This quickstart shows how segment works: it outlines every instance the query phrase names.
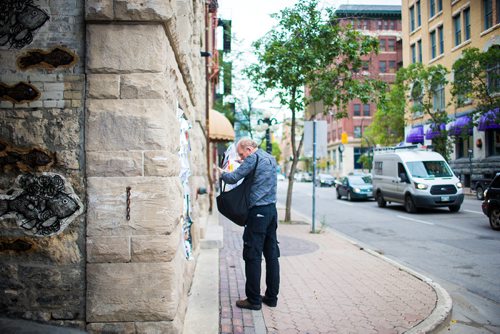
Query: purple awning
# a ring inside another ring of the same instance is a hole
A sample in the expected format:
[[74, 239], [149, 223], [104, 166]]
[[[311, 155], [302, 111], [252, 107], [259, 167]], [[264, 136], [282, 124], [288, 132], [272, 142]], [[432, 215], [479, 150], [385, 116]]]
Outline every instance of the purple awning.
[[449, 135], [455, 136], [468, 135], [472, 135], [472, 127], [471, 120], [469, 116], [463, 116], [459, 117], [454, 121], [450, 123], [449, 130]]
[[425, 138], [428, 139], [432, 139], [438, 137], [442, 135], [442, 130], [443, 132], [446, 128], [445, 124], [443, 124], [439, 125], [439, 127], [435, 124], [431, 124], [425, 135]]
[[416, 126], [418, 127], [411, 128], [406, 138], [406, 142], [414, 144], [419, 143], [423, 143], [424, 137], [424, 133], [423, 126]]
[[493, 109], [482, 115], [479, 121], [478, 128], [478, 130], [483, 131], [490, 129], [500, 129], [500, 108], [496, 107], [498, 108]]

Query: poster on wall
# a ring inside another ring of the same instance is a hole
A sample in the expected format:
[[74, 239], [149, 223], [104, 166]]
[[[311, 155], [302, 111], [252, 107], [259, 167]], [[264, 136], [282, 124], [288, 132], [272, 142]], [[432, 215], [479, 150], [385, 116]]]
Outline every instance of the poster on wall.
[[192, 242], [191, 227], [193, 223], [191, 219], [191, 199], [190, 195], [189, 178], [191, 174], [189, 159], [189, 153], [191, 149], [189, 137], [189, 131], [192, 127], [182, 109], [178, 106], [177, 115], [180, 126], [180, 148], [178, 153], [180, 162], [180, 171], [179, 175], [183, 189], [183, 216], [182, 237], [186, 259], [192, 259]]

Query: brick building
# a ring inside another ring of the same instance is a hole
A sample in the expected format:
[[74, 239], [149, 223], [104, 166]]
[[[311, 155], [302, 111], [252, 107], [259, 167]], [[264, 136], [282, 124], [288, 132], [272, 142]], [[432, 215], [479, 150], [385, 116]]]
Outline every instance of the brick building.
[[[363, 33], [378, 38], [380, 45], [380, 54], [365, 57], [362, 71], [366, 76], [376, 77], [388, 83], [394, 82], [397, 69], [401, 66], [402, 57], [401, 50], [401, 7], [389, 5], [341, 5], [335, 12], [341, 24], [345, 25], [349, 24]], [[328, 125], [328, 160], [326, 171], [336, 176], [342, 176], [354, 171], [363, 169], [358, 159], [374, 143], [369, 143], [363, 136], [365, 128], [370, 125], [377, 108], [375, 103], [364, 104], [358, 100], [352, 100], [348, 106], [348, 118], [336, 120], [333, 113], [324, 117]], [[344, 151], [340, 153], [341, 139], [342, 133], [347, 133], [348, 143], [343, 145]]]

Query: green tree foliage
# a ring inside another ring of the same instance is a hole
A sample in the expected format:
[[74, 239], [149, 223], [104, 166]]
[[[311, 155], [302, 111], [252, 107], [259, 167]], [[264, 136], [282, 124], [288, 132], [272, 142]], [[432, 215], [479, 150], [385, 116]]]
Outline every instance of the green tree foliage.
[[[442, 124], [448, 124], [449, 118], [446, 109], [448, 105], [444, 104], [440, 107], [436, 105], [435, 97], [437, 98], [436, 92], [440, 87], [444, 87], [448, 84], [447, 76], [449, 72], [444, 66], [440, 65], [425, 66], [419, 63], [415, 63], [398, 71], [398, 76], [400, 81], [404, 88], [404, 91], [408, 93], [412, 114], [421, 113], [430, 117], [431, 126], [435, 125], [438, 127]], [[442, 129], [440, 136], [433, 138], [433, 144], [434, 150], [442, 155], [448, 161], [451, 151], [451, 142], [448, 136], [447, 129]]]
[[468, 48], [462, 53], [462, 57], [455, 62], [452, 68], [454, 76], [451, 91], [455, 102], [458, 107], [461, 107], [472, 100], [477, 108], [471, 113], [474, 124], [475, 126], [480, 117], [493, 108], [500, 106], [500, 46], [494, 46], [483, 52], [476, 48]]
[[403, 83], [402, 72], [398, 72], [395, 83], [391, 86], [390, 91], [386, 92], [384, 97], [377, 106], [377, 111], [374, 116], [373, 122], [368, 126], [364, 134], [364, 137], [368, 137], [371, 142], [379, 144], [383, 146], [389, 146], [394, 145], [404, 140], [404, 125], [405, 103], [405, 89]]
[[[289, 222], [294, 173], [303, 141], [303, 136], [298, 145], [295, 140], [296, 113], [303, 111], [308, 102], [323, 101], [324, 109], [336, 108], [336, 117], [345, 117], [348, 102], [355, 98], [359, 98], [365, 103], [383, 90], [383, 82], [362, 75], [360, 71], [362, 67], [361, 57], [378, 52], [378, 42], [375, 38], [364, 35], [348, 26], [344, 27], [335, 19], [333, 11], [329, 9], [323, 10], [318, 9], [318, 0], [297, 1], [293, 7], [287, 8], [272, 16], [277, 21], [277, 25], [263, 37], [254, 43], [258, 62], [248, 67], [246, 73], [261, 94], [265, 94], [269, 90], [275, 90], [282, 105], [288, 108], [292, 114], [291, 135], [293, 158], [289, 179], [286, 206], [285, 220]], [[308, 95], [305, 94], [304, 87], [308, 88]]]

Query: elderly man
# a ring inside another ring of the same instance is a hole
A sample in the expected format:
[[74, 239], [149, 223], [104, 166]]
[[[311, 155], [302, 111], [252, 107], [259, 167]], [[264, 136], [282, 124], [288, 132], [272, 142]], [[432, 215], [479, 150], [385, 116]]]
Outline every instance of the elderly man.
[[[243, 162], [235, 171], [230, 173], [221, 171], [221, 179], [230, 185], [236, 183], [241, 179], [247, 176], [256, 168], [250, 193], [250, 208], [243, 236], [244, 245], [243, 252], [243, 257], [245, 264], [246, 283], [245, 290], [247, 299], [237, 301], [236, 305], [241, 308], [256, 310], [260, 310], [262, 302], [271, 307], [276, 307], [279, 288], [279, 250], [276, 232], [277, 226], [276, 194], [277, 188], [276, 162], [273, 156], [260, 149], [254, 139], [244, 138], [238, 141], [237, 150], [239, 156]], [[260, 296], [261, 267], [262, 253], [266, 261], [266, 284], [267, 288], [264, 296]]]

